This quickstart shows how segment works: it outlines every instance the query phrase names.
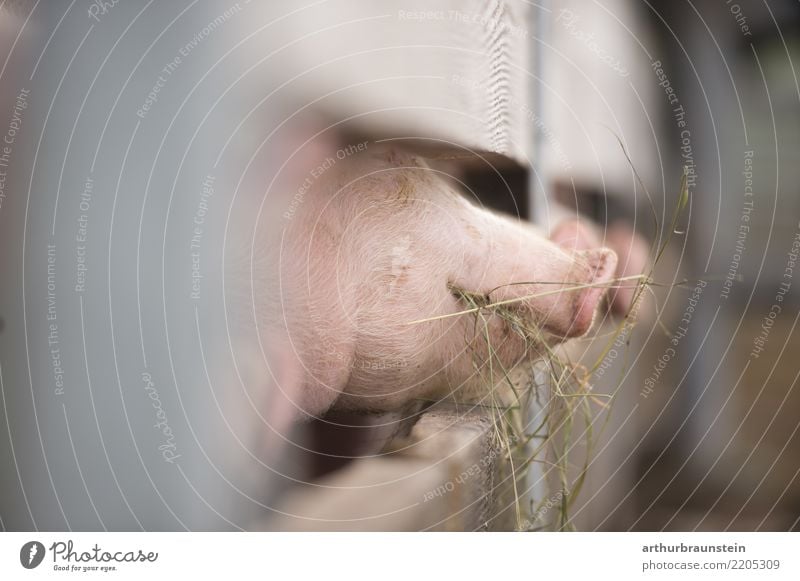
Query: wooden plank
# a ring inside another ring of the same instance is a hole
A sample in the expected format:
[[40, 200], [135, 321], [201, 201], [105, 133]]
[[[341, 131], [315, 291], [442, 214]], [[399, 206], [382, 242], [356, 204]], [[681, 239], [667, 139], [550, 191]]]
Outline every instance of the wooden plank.
[[254, 17], [240, 23], [236, 33], [239, 39], [252, 32], [256, 34], [247, 44], [245, 61], [255, 63], [266, 58], [253, 79], [263, 78], [264, 87], [286, 83], [273, 98], [287, 106], [288, 115], [306, 105], [326, 118], [330, 124], [346, 124], [378, 138], [413, 137], [494, 152], [522, 161], [527, 151], [526, 123], [528, 74], [529, 5], [518, 0], [448, 0], [434, 4], [420, 0], [397, 2], [366, 2], [354, 0], [331, 0], [327, 2], [265, 3], [248, 7]]
[[289, 493], [278, 508], [284, 514], [263, 524], [267, 530], [406, 531], [433, 530], [443, 531], [508, 530], [513, 529], [513, 495], [509, 495], [510, 481], [502, 476], [508, 474], [504, 455], [494, 442], [491, 418], [485, 410], [459, 408], [450, 404], [438, 404], [420, 418], [407, 437], [396, 437], [381, 454], [354, 461], [346, 467], [310, 484], [299, 487]]

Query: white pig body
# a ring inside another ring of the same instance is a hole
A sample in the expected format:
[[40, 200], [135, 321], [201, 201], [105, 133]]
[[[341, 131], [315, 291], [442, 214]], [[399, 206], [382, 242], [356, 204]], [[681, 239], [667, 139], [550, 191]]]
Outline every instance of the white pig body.
[[[421, 158], [393, 149], [372, 150], [336, 163], [316, 179], [284, 216], [283, 229], [274, 234], [268, 258], [270, 275], [254, 285], [259, 324], [268, 335], [288, 344], [301, 382], [293, 402], [302, 414], [317, 416], [329, 409], [383, 411], [397, 409], [414, 400], [475, 395], [487, 387], [486, 373], [476, 373], [475, 364], [487, 359], [484, 341], [474, 341], [486, 332], [482, 322], [477, 328], [475, 315], [460, 315], [411, 324], [416, 321], [452, 315], [468, 308], [453, 289], [484, 295], [492, 302], [539, 295], [533, 298], [508, 304], [552, 341], [586, 333], [604, 289], [599, 286], [612, 276], [617, 258], [606, 248], [570, 254], [525, 224], [482, 209], [461, 195], [447, 177], [428, 167]], [[506, 369], [539, 356], [541, 350], [510, 330], [509, 325], [486, 311], [492, 350]]]

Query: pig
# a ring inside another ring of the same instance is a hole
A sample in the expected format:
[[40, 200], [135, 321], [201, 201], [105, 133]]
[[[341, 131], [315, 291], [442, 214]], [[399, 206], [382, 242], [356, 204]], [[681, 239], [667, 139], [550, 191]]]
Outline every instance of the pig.
[[[297, 388], [285, 391], [299, 417], [319, 417], [328, 411], [383, 412], [402, 410], [414, 401], [469, 398], [486, 391], [496, 378], [488, 377], [486, 333], [501, 367], [509, 369], [542, 356], [544, 348], [588, 333], [601, 300], [614, 275], [617, 259], [614, 251], [602, 247], [572, 251], [548, 239], [528, 223], [491, 212], [464, 196], [457, 181], [428, 165], [423, 157], [396, 147], [372, 148], [330, 159], [292, 196], [272, 198], [273, 208], [284, 209], [280, 226], [270, 230], [252, 282], [258, 328], [288, 349], [284, 364], [296, 370]], [[487, 303], [506, 302], [507, 308], [540, 332], [527, 340], [489, 308], [477, 313], [458, 314], [468, 309], [462, 292], [483, 298]]]

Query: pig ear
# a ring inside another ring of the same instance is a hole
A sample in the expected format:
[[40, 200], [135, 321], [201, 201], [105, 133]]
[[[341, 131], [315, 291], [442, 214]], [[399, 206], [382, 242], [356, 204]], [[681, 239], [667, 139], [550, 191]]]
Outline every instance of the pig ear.
[[601, 242], [591, 226], [584, 226], [583, 221], [572, 219], [563, 222], [556, 226], [549, 236], [551, 240], [566, 249], [574, 252], [601, 247]]

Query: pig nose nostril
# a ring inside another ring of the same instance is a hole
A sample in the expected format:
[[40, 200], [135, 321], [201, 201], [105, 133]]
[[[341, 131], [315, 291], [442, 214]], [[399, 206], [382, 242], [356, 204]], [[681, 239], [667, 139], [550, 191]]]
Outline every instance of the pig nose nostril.
[[614, 278], [617, 260], [614, 251], [604, 248], [575, 252], [574, 256], [582, 273], [574, 283], [566, 284], [554, 308], [548, 315], [545, 327], [555, 338], [563, 340], [583, 336], [590, 330], [601, 302]]
[[575, 302], [573, 323], [567, 337], [575, 337], [583, 335], [588, 332], [592, 325], [597, 310], [608, 289], [608, 284], [612, 282], [615, 272], [617, 261], [616, 254], [611, 250], [603, 248], [595, 250], [587, 251], [585, 253], [590, 270], [588, 284], [587, 288], [577, 292]]

